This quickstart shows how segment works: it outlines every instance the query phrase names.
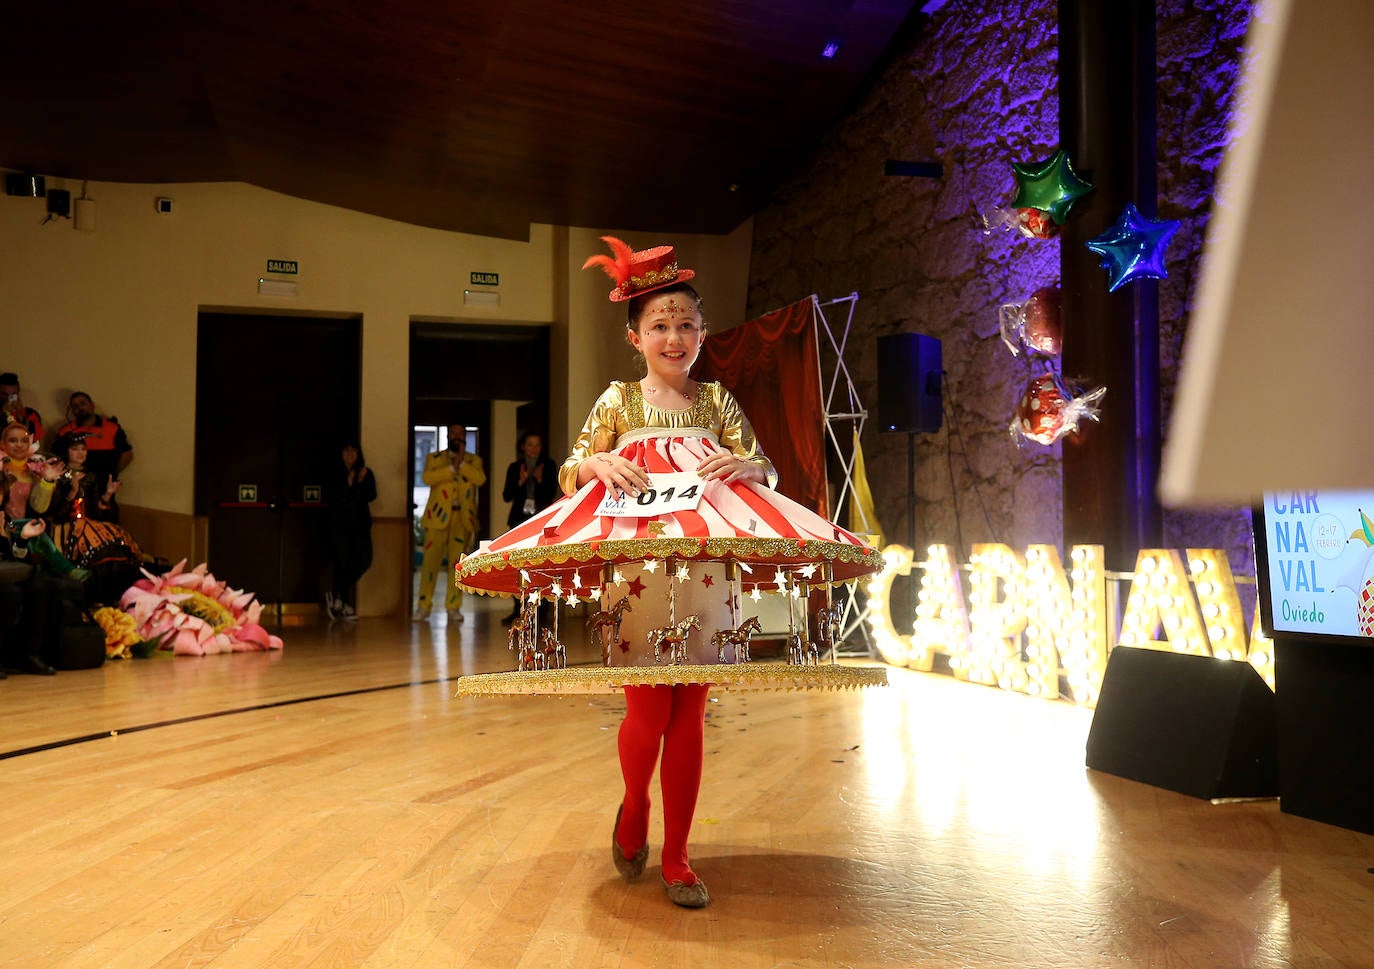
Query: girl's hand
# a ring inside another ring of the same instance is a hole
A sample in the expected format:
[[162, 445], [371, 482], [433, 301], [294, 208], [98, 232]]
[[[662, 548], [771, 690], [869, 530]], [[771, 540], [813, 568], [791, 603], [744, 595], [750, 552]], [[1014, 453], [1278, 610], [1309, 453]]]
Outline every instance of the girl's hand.
[[40, 536], [45, 530], [45, 522], [41, 519], [32, 519], [25, 524], [21, 530], [21, 538], [28, 540]]
[[62, 475], [65, 470], [65, 463], [58, 458], [54, 457], [48, 459], [43, 466], [42, 476], [44, 480], [50, 483], [55, 483]]
[[115, 493], [119, 490], [122, 485], [122, 482], [113, 479], [108, 483], [105, 493], [104, 498], [107, 502], [114, 497]]
[[608, 453], [596, 453], [583, 464], [590, 467], [595, 478], [603, 483], [618, 499], [625, 493], [636, 496], [650, 485], [650, 478], [645, 470], [622, 456]]
[[718, 450], [704, 459], [698, 466], [697, 473], [706, 480], [720, 480], [727, 484], [738, 480], [749, 480], [759, 483], [766, 483], [766, 475], [761, 467], [743, 459], [726, 450]]

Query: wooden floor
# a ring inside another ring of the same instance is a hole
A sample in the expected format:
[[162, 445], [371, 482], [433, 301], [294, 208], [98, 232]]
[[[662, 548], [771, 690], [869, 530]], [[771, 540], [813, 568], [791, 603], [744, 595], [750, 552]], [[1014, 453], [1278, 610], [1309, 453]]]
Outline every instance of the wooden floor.
[[117, 662], [96, 670], [0, 681], [0, 967], [135, 969], [330, 967], [656, 967], [759, 969], [806, 967], [1187, 967], [1374, 967], [1374, 838], [1280, 813], [1275, 801], [1211, 804], [1083, 768], [1090, 711], [894, 669], [890, 688], [854, 694], [719, 695], [709, 708], [706, 771], [694, 833], [693, 861], [714, 899], [703, 912], [672, 907], [658, 881], [657, 855], [641, 883], [620, 882], [608, 860], [610, 829], [619, 795], [614, 739], [623, 704], [618, 697], [452, 700], [454, 676], [509, 666], [497, 601], [468, 599], [466, 624], [411, 626], [392, 621], [288, 626], [284, 653]]

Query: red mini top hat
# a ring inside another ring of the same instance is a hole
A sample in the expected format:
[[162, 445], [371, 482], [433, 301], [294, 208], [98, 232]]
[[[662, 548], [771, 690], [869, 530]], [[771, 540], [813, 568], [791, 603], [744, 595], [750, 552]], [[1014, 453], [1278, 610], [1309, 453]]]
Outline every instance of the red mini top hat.
[[695, 278], [694, 270], [678, 268], [674, 247], [660, 246], [637, 252], [621, 240], [611, 236], [601, 236], [614, 253], [614, 257], [603, 255], [588, 257], [582, 268], [600, 266], [616, 284], [608, 298], [614, 302], [625, 301], [646, 293]]

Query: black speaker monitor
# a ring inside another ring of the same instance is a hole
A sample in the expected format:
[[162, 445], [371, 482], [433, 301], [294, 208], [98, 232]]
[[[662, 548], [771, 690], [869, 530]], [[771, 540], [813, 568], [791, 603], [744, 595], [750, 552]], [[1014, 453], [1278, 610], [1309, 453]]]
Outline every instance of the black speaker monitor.
[[41, 175], [32, 175], [20, 173], [6, 173], [4, 177], [6, 195], [10, 196], [33, 197], [45, 197], [45, 177]]
[[1118, 647], [1111, 652], [1088, 738], [1086, 764], [1090, 768], [1200, 798], [1275, 797], [1279, 795], [1276, 706], [1274, 694], [1250, 663], [1136, 647]]
[[912, 333], [879, 336], [877, 343], [878, 361], [878, 420], [880, 430], [910, 433], [936, 433], [942, 427], [942, 346], [938, 338]]

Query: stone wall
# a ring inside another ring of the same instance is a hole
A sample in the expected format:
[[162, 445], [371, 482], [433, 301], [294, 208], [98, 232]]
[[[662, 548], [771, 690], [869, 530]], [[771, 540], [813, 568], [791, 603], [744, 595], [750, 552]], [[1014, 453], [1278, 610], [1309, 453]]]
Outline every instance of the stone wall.
[[[827, 135], [756, 218], [749, 300], [751, 317], [814, 293], [825, 299], [859, 293], [846, 361], [870, 416], [862, 440], [879, 519], [891, 541], [907, 540], [907, 435], [879, 431], [877, 413], [877, 336], [900, 332], [921, 332], [942, 340], [946, 380], [944, 428], [938, 433], [915, 436], [915, 543], [946, 542], [967, 552], [973, 542], [1000, 541], [1019, 549], [1033, 542], [1062, 542], [1061, 446], [1018, 445], [1007, 430], [1030, 371], [1027, 361], [1008, 352], [997, 331], [999, 306], [1025, 301], [1035, 289], [1059, 279], [1059, 244], [984, 225], [982, 214], [1008, 205], [1016, 189], [1009, 163], [1042, 159], [1058, 148], [1057, 33], [1054, 0], [971, 0], [946, 4], [895, 58], [872, 91]], [[1228, 137], [1226, 124], [1249, 6], [1243, 2], [1159, 0], [1159, 214], [1184, 223], [1169, 252], [1169, 279], [1160, 284], [1166, 418], [1218, 164]], [[1167, 543], [1225, 547], [1240, 572], [1253, 571], [1253, 552], [1244, 513], [1235, 510], [1167, 515]], [[940, 179], [883, 175], [886, 160], [939, 161], [945, 171]]]

